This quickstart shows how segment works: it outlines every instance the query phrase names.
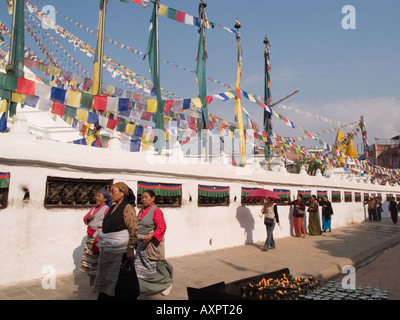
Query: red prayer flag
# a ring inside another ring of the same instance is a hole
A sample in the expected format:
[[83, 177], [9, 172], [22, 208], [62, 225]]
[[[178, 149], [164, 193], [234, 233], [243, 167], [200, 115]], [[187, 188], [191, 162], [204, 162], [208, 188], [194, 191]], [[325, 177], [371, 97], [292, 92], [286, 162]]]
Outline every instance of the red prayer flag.
[[94, 96], [94, 109], [97, 110], [105, 111], [107, 108], [107, 96]]
[[135, 93], [133, 95], [133, 100], [137, 102], [140, 102], [141, 100], [141, 96], [139, 94]]
[[174, 102], [174, 100], [167, 100], [165, 104], [165, 106], [164, 111], [169, 112]]
[[152, 113], [151, 112], [143, 111], [141, 117], [142, 120], [145, 120], [150, 121], [152, 117]]
[[21, 94], [30, 95], [34, 95], [35, 91], [35, 82], [31, 80], [26, 79], [19, 77], [18, 77], [17, 81], [17, 85], [16, 92]]
[[118, 125], [118, 121], [119, 121], [117, 117], [117, 119], [113, 119], [109, 118], [107, 123], [106, 128], [108, 128], [112, 130], [114, 130], [117, 125]]
[[180, 11], [178, 11], [176, 12], [175, 21], [177, 21], [183, 23], [185, 20], [185, 13]]
[[53, 105], [51, 111], [51, 113], [56, 114], [62, 116], [64, 115], [65, 105], [61, 103], [53, 101]]

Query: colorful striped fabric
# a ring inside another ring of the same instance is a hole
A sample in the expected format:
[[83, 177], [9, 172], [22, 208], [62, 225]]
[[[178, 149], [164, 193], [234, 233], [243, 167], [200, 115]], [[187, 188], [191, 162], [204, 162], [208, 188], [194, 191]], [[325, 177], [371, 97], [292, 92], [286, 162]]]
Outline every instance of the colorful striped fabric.
[[0, 188], [7, 188], [9, 187], [10, 173], [8, 173], [0, 172]]
[[198, 188], [199, 196], [208, 197], [225, 197], [229, 196], [230, 188], [231, 187], [227, 187], [211, 186], [199, 185]]
[[273, 189], [273, 191], [277, 193], [281, 200], [290, 200], [290, 190]]
[[143, 182], [139, 181], [137, 185], [137, 194], [141, 194], [146, 190], [150, 189], [154, 191], [157, 197], [158, 196], [181, 196], [182, 192], [182, 185], [180, 184], [175, 184], [155, 183], [151, 183]]
[[298, 190], [298, 194], [302, 195], [302, 198], [305, 199], [311, 198], [311, 190]]
[[341, 194], [341, 192], [339, 191], [332, 191], [332, 198], [340, 198]]

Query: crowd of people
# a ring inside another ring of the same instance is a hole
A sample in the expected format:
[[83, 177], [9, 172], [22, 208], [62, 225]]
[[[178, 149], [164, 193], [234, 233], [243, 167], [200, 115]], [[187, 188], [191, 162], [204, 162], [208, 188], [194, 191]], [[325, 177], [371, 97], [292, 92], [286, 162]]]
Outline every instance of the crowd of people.
[[[173, 276], [173, 267], [165, 258], [165, 240], [164, 236], [167, 228], [162, 210], [155, 205], [155, 192], [150, 189], [141, 193], [142, 208], [137, 215], [136, 210], [136, 198], [131, 188], [121, 181], [112, 185], [110, 191], [102, 190], [96, 193], [95, 197], [96, 205], [82, 218], [87, 227], [87, 238], [81, 261], [80, 270], [88, 274], [99, 300], [110, 299], [137, 299], [140, 294], [149, 294], [160, 293], [167, 296], [172, 288]], [[294, 237], [306, 237], [307, 233], [304, 224], [304, 215], [308, 211], [308, 234], [315, 236], [331, 230], [331, 223], [333, 212], [332, 205], [326, 195], [319, 199], [313, 194], [307, 203], [299, 193], [294, 201], [287, 201], [283, 203], [292, 206]], [[267, 251], [275, 248], [273, 233], [276, 224], [280, 225], [277, 203], [271, 198], [265, 198], [261, 212], [266, 228], [267, 237], [262, 250]], [[381, 199], [372, 196], [364, 203], [368, 209], [368, 220], [373, 221], [381, 221], [383, 209]], [[400, 204], [391, 198], [388, 207], [393, 223], [397, 223]], [[319, 208], [321, 206], [321, 217]]]
[[90, 284], [94, 284], [94, 289], [98, 294], [98, 300], [123, 299], [137, 299], [140, 294], [151, 294], [160, 293], [167, 296], [172, 288], [173, 274], [173, 266], [165, 259], [164, 236], [167, 228], [162, 210], [155, 205], [155, 194], [153, 190], [145, 190], [141, 196], [143, 206], [137, 215], [135, 208], [136, 204], [136, 197], [131, 189], [123, 182], [112, 184], [111, 191], [101, 190], [95, 196], [96, 206], [89, 211], [83, 219], [87, 226], [87, 239], [81, 261], [80, 271], [87, 272], [90, 277]]
[[[292, 211], [294, 236], [305, 238], [307, 233], [304, 224], [304, 217], [307, 210], [308, 214], [308, 234], [313, 236], [320, 235], [325, 232], [332, 231], [331, 223], [333, 212], [332, 205], [327, 196], [323, 196], [319, 199], [313, 194], [307, 204], [300, 193], [294, 201], [285, 201], [284, 204], [293, 205], [293, 213]], [[276, 223], [280, 225], [279, 220], [278, 207], [273, 199], [267, 197], [264, 202], [261, 212], [264, 217], [264, 224], [266, 225], [267, 237], [264, 245], [261, 251], [267, 251], [275, 248], [275, 242], [273, 236], [273, 231]], [[367, 205], [369, 221], [381, 221], [383, 212], [382, 203], [379, 197], [370, 196], [368, 200], [363, 204]], [[396, 224], [400, 210], [400, 201], [396, 202], [394, 196], [390, 200], [388, 207], [393, 223]], [[321, 216], [320, 218], [319, 207], [321, 207]]]
[[[328, 200], [327, 195], [318, 200], [316, 196], [312, 195], [308, 204], [308, 235], [320, 235], [324, 232], [328, 231], [331, 232], [331, 220], [333, 213], [331, 202]], [[267, 237], [264, 246], [262, 247], [262, 251], [268, 251], [268, 249], [275, 249], [275, 243], [273, 235], [273, 231], [276, 223], [280, 226], [278, 210], [278, 207], [272, 198], [265, 198], [261, 212], [262, 216], [264, 216], [264, 223], [266, 227]], [[290, 202], [286, 200], [284, 203], [293, 206], [293, 222], [294, 236], [305, 238], [307, 233], [304, 224], [304, 217], [306, 210], [306, 203], [301, 194], [298, 194], [296, 200]], [[320, 222], [319, 211], [320, 205], [322, 208], [322, 228]]]

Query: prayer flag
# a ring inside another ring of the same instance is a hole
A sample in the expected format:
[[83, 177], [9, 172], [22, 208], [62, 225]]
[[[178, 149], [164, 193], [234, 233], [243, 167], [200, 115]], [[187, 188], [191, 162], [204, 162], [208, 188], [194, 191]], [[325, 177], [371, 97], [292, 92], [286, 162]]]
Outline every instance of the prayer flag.
[[94, 101], [93, 105], [95, 110], [105, 111], [107, 108], [107, 96], [94, 96]]
[[103, 55], [103, 49], [102, 51], [104, 40], [104, 23], [106, 7], [108, 0], [100, 0], [99, 21], [98, 25], [97, 42], [94, 60], [93, 67], [93, 77], [92, 75], [93, 84], [90, 92], [94, 95], [98, 95], [101, 94], [101, 85], [102, 81], [101, 76], [102, 65]]
[[119, 112], [126, 111], [129, 109], [129, 103], [131, 101], [127, 98], [119, 98], [118, 106], [118, 110]]
[[165, 16], [166, 13], [168, 9], [168, 7], [164, 5], [160, 4], [159, 11], [159, 16]]
[[51, 87], [50, 94], [50, 99], [56, 102], [63, 104], [65, 103], [66, 91], [65, 89], [55, 87]]
[[61, 116], [65, 115], [64, 114], [65, 105], [61, 103], [54, 101], [53, 100], [53, 104], [52, 108], [51, 113], [56, 114]]
[[80, 107], [81, 99], [81, 92], [69, 90], [67, 92], [67, 97], [66, 104], [69, 106], [76, 107]]
[[88, 112], [87, 122], [93, 124], [98, 124], [98, 114], [93, 112]]
[[88, 117], [88, 111], [80, 109], [77, 109], [76, 119], [80, 121], [86, 122]]
[[208, 108], [206, 98], [207, 91], [206, 84], [206, 65], [207, 53], [206, 46], [205, 29], [206, 29], [205, 25], [207, 21], [206, 15], [204, 11], [204, 7], [200, 4], [199, 6], [200, 12], [201, 26], [199, 39], [198, 46], [197, 63], [196, 70], [196, 81], [199, 87], [199, 98], [201, 102], [202, 106], [202, 112], [203, 128], [208, 130], [209, 117], [208, 112]]
[[106, 127], [112, 130], [116, 129], [115, 128], [118, 124], [118, 119], [113, 119], [109, 118], [107, 123]]
[[[240, 96], [236, 95], [237, 94], [235, 91], [235, 112], [237, 120], [237, 130], [239, 134], [240, 142], [240, 147], [241, 161], [240, 166], [246, 166], [246, 159], [245, 140], [243, 122], [242, 111], [241, 100]], [[238, 50], [238, 63], [236, 81], [235, 90], [240, 90], [241, 70], [242, 63], [240, 37], [236, 37]], [[225, 92], [226, 95], [234, 95], [229, 92]]]
[[146, 109], [146, 111], [151, 112], [152, 112], [152, 113], [157, 111], [157, 100], [149, 100], [147, 101], [148, 103]]
[[138, 152], [140, 151], [141, 143], [141, 139], [131, 139], [130, 142], [130, 151], [133, 152]]
[[35, 82], [31, 80], [26, 79], [19, 77], [18, 76], [16, 92], [19, 93], [27, 95], [34, 95], [35, 89]]
[[25, 95], [23, 94], [18, 93], [14, 92], [12, 92], [11, 97], [11, 102], [17, 103], [24, 104], [25, 99]]
[[107, 99], [107, 103], [106, 110], [110, 112], [116, 112], [118, 109], [119, 98], [115, 97], [112, 97], [108, 96]]
[[[163, 117], [165, 101], [161, 97], [160, 77], [159, 76], [160, 62], [159, 64], [158, 54], [157, 13], [157, 3], [155, 2], [153, 9], [151, 20], [151, 28], [149, 37], [148, 44], [147, 52], [149, 60], [149, 64], [153, 86], [154, 92], [157, 98], [157, 110], [155, 114], [155, 122], [156, 134], [154, 142], [155, 146], [155, 151], [161, 153], [165, 143], [164, 126], [164, 119]], [[167, 14], [169, 14], [169, 8]]]

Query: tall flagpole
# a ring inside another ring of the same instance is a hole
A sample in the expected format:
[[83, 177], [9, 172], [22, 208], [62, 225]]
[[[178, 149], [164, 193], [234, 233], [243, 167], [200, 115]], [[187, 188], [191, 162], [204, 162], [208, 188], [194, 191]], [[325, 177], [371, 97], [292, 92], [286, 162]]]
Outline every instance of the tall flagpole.
[[99, 18], [98, 31], [97, 45], [94, 59], [93, 68], [93, 74], [92, 78], [93, 82], [91, 93], [94, 95], [100, 95], [102, 91], [102, 74], [104, 46], [105, 23], [106, 11], [106, 6], [109, 0], [100, 0]]
[[[24, 26], [24, 6], [25, 4], [23, 0], [13, 0], [11, 42], [9, 54], [9, 62], [6, 68], [6, 72], [9, 77], [24, 77], [24, 45], [25, 41], [24, 34], [25, 29]], [[7, 102], [3, 102], [0, 108], [0, 113], [2, 112], [0, 120], [0, 132], [7, 132], [7, 113], [10, 118], [14, 118], [16, 111], [17, 103], [12, 102], [10, 98]]]
[[[270, 88], [270, 66], [271, 68], [269, 55], [270, 51], [269, 50], [270, 44], [269, 40], [266, 36], [263, 42], [265, 44], [264, 57], [265, 62], [264, 85], [264, 104], [270, 108], [271, 95]], [[271, 138], [272, 125], [271, 114], [264, 108], [264, 116], [263, 127], [267, 137], [267, 142], [266, 140], [264, 148], [265, 160], [265, 164], [270, 170], [271, 154]]]
[[206, 96], [206, 60], [208, 57], [207, 52], [207, 48], [205, 34], [206, 27], [207, 23], [208, 23], [204, 8], [208, 5], [202, 0], [200, 1], [199, 8], [199, 20], [200, 26], [199, 33], [200, 33], [198, 46], [198, 50], [196, 72], [196, 81], [199, 87], [199, 97], [201, 101], [202, 105], [202, 111], [203, 129], [209, 129], [208, 116], [208, 110]]
[[366, 126], [364, 121], [364, 117], [365, 116], [361, 115], [360, 122], [360, 126], [363, 143], [364, 148], [365, 160], [368, 161], [369, 154], [368, 151], [368, 146], [367, 137]]
[[[235, 110], [237, 121], [237, 129], [239, 134], [240, 140], [240, 147], [241, 157], [240, 166], [246, 166], [246, 156], [245, 141], [243, 123], [242, 111], [241, 100], [240, 96], [235, 96]], [[240, 35], [239, 30], [241, 26], [240, 22], [236, 19], [234, 27], [237, 29], [236, 40], [238, 48], [238, 64], [236, 82], [235, 89], [238, 90], [240, 89], [241, 69], [242, 62], [241, 59], [241, 54]]]
[[149, 58], [149, 64], [153, 86], [152, 94], [156, 95], [157, 101], [157, 108], [155, 116], [155, 138], [153, 142], [154, 150], [161, 154], [165, 144], [164, 121], [164, 112], [165, 100], [162, 100], [160, 84], [160, 78], [159, 73], [160, 69], [158, 29], [158, 16], [159, 0], [155, 0], [152, 15], [151, 22], [151, 26], [148, 44], [147, 54]]

